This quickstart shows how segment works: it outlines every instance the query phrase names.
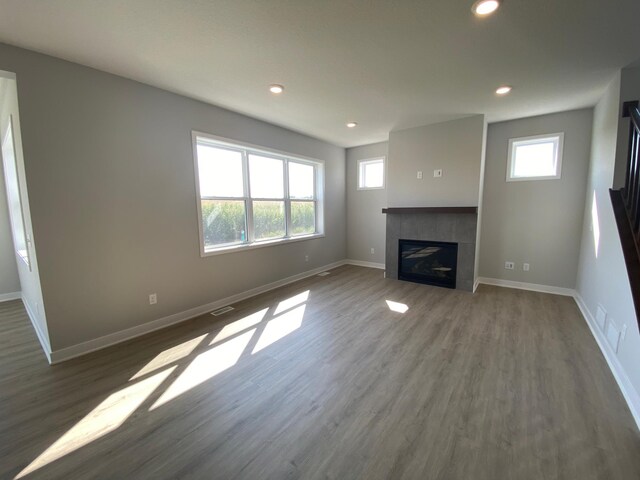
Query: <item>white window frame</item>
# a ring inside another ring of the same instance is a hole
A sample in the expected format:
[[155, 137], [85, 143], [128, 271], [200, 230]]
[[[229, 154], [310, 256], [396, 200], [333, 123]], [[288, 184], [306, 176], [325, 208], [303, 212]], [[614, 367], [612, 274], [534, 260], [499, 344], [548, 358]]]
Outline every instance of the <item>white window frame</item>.
[[[192, 145], [195, 179], [197, 214], [200, 248], [200, 256], [204, 257], [307, 240], [325, 237], [324, 228], [324, 196], [325, 186], [324, 175], [325, 161], [285, 152], [198, 131], [192, 131]], [[244, 191], [244, 196], [231, 198], [223, 197], [215, 197], [215, 199], [241, 201], [245, 202], [245, 241], [241, 243], [225, 244], [215, 247], [206, 247], [203, 230], [199, 172], [197, 152], [197, 147], [199, 140], [210, 144], [215, 147], [240, 152], [242, 156]], [[284, 199], [276, 198], [252, 198], [250, 193], [249, 154], [254, 154], [272, 158], [283, 161], [284, 180]], [[285, 207], [285, 236], [273, 239], [255, 240], [253, 224], [253, 201], [284, 201]], [[289, 198], [288, 163], [297, 163], [314, 166], [314, 198], [310, 200]], [[315, 202], [315, 232], [311, 234], [292, 235], [291, 201], [296, 202]]]
[[[377, 190], [384, 189], [386, 184], [386, 159], [385, 155], [380, 157], [362, 159], [357, 161], [357, 190]], [[362, 186], [362, 176], [365, 165], [372, 164], [382, 162], [383, 168], [383, 179], [382, 186], [376, 187], [370, 187]]]
[[[513, 138], [509, 139], [508, 150], [508, 158], [506, 178], [507, 183], [508, 182], [546, 180], [561, 179], [564, 136], [563, 131], [556, 133], [552, 133], [525, 137]], [[549, 143], [554, 142], [554, 149], [556, 168], [556, 173], [553, 175], [518, 177], [513, 176], [515, 165], [515, 156], [518, 145], [532, 145], [542, 143]]]

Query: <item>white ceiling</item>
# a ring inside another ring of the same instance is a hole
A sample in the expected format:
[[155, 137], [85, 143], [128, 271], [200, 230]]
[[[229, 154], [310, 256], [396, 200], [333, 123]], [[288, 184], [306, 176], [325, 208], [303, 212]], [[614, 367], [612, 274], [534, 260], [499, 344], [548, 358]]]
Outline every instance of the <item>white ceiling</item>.
[[[57, 56], [237, 111], [343, 146], [353, 146], [386, 140], [390, 131], [484, 112], [491, 122], [594, 105], [615, 71], [640, 57], [637, 22], [640, 17], [640, 0], [505, 0], [495, 16], [479, 20], [469, 11], [473, 0], [226, 0], [115, 0], [103, 1], [71, 0], [0, 0], [0, 41]], [[500, 99], [492, 92], [503, 82], [515, 86], [511, 95]], [[287, 88], [282, 96], [275, 97], [266, 90], [270, 83], [281, 83]], [[345, 122], [353, 120], [360, 124], [354, 129], [346, 129]]]

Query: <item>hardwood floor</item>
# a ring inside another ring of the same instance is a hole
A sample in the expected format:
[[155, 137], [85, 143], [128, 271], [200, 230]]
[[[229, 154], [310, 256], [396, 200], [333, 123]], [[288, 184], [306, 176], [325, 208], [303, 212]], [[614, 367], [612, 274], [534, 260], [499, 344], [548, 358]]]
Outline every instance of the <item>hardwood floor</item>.
[[476, 294], [383, 279], [382, 271], [344, 265], [325, 277], [313, 277], [237, 304], [234, 311], [216, 318], [210, 315], [59, 365], [48, 366], [20, 301], [0, 303], [0, 478], [62, 479], [470, 479], [640, 479], [640, 435], [613, 378], [572, 298], [481, 285]]

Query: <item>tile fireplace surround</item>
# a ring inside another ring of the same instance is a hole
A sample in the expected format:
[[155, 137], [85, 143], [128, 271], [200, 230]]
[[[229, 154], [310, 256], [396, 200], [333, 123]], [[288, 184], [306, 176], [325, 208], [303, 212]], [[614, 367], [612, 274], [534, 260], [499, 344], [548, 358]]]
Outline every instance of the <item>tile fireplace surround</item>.
[[426, 208], [416, 207], [414, 208], [388, 208], [381, 211], [387, 215], [386, 222], [386, 240], [385, 273], [387, 278], [398, 279], [398, 251], [400, 239], [413, 240], [420, 240], [458, 243], [458, 256], [456, 289], [473, 292], [477, 222], [477, 207], [442, 207]]

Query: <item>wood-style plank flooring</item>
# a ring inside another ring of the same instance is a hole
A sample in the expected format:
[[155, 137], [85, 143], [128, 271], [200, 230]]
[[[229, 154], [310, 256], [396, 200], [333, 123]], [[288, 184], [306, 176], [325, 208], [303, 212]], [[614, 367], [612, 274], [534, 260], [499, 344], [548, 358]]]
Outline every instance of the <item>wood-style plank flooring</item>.
[[313, 277], [236, 304], [234, 311], [219, 317], [208, 315], [60, 365], [48, 366], [20, 301], [0, 303], [0, 478], [87, 479], [520, 479], [640, 479], [640, 436], [613, 377], [572, 298], [481, 285], [474, 294], [385, 279], [379, 270], [344, 265], [325, 277]]

